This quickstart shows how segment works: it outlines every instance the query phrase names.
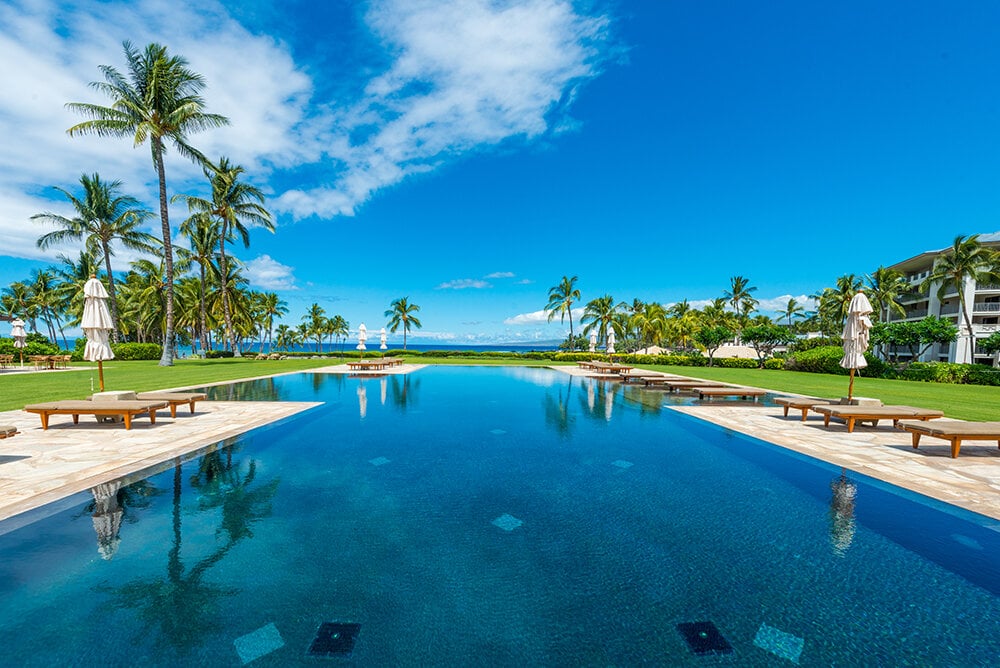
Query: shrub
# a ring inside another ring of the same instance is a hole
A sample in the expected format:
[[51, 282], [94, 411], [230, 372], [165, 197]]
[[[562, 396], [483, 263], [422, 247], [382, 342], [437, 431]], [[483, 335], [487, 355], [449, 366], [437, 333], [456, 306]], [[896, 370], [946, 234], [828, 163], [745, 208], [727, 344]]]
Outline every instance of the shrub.
[[971, 365], [967, 370], [963, 382], [970, 384], [1000, 386], [1000, 370], [980, 365]]
[[230, 350], [206, 350], [204, 356], [207, 359], [234, 358], [234, 352]]
[[764, 368], [774, 370], [780, 370], [785, 368], [785, 359], [776, 357], [769, 359], [765, 360], [764, 364]]
[[758, 368], [760, 365], [759, 361], [755, 359], [743, 358], [723, 358], [715, 360], [716, 365], [725, 368]]
[[[48, 340], [38, 341], [36, 337], [29, 336], [25, 348], [21, 349], [25, 357], [32, 355], [50, 355], [59, 354], [60, 351], [57, 345], [46, 342]], [[0, 354], [14, 354], [16, 359], [20, 351], [13, 344], [13, 338], [2, 338], [0, 341]]]
[[[838, 364], [845, 354], [840, 346], [824, 346], [804, 351], [793, 353], [786, 363], [786, 368], [798, 371], [842, 375], [847, 375], [849, 371]], [[861, 375], [878, 378], [885, 376], [888, 366], [883, 362], [870, 353], [864, 353], [869, 366], [859, 371]]]
[[162, 345], [153, 343], [112, 343], [111, 347], [116, 359], [125, 361], [146, 360], [159, 360], [162, 355]]
[[788, 353], [802, 352], [820, 347], [834, 346], [841, 347], [843, 343], [839, 337], [819, 337], [808, 339], [797, 339], [788, 346]]
[[914, 381], [946, 383], [959, 383], [964, 382], [969, 369], [968, 365], [937, 362], [914, 362], [906, 368], [899, 371], [896, 375], [899, 379]]

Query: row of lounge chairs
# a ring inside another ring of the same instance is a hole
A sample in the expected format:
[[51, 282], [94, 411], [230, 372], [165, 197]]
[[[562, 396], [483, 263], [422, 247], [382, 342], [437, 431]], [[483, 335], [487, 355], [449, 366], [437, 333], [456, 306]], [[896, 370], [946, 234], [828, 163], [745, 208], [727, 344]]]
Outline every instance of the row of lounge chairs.
[[783, 407], [786, 418], [791, 408], [801, 411], [801, 420], [805, 421], [810, 410], [824, 417], [824, 426], [829, 426], [831, 419], [844, 420], [849, 433], [853, 432], [856, 424], [869, 422], [876, 427], [881, 420], [892, 420], [895, 427], [911, 434], [911, 444], [914, 449], [918, 448], [922, 437], [926, 436], [948, 441], [951, 447], [951, 458], [958, 458], [963, 440], [995, 441], [1000, 448], [1000, 421], [980, 422], [971, 422], [955, 420], [940, 420], [944, 415], [943, 411], [902, 405], [844, 405], [835, 400], [806, 397], [776, 397], [775, 402]]
[[176, 418], [177, 406], [188, 405], [193, 415], [196, 402], [206, 399], [205, 393], [163, 392], [138, 393], [134, 399], [100, 400], [67, 400], [26, 405], [24, 411], [40, 415], [43, 430], [48, 429], [50, 417], [54, 415], [71, 415], [74, 423], [78, 424], [80, 415], [92, 415], [100, 419], [105, 417], [120, 418], [124, 423], [126, 430], [131, 429], [133, 418], [148, 415], [151, 424], [155, 424], [157, 411], [169, 409], [172, 418]]
[[582, 361], [578, 363], [579, 368], [595, 372], [602, 378], [614, 377], [626, 384], [633, 383], [642, 383], [647, 387], [662, 387], [671, 392], [687, 392], [698, 395], [700, 400], [722, 397], [731, 397], [756, 400], [767, 393], [766, 390], [733, 385], [641, 370], [630, 366], [597, 361]]
[[379, 358], [361, 359], [347, 362], [348, 368], [353, 371], [364, 370], [382, 370], [402, 365], [405, 361], [401, 358], [396, 358]]

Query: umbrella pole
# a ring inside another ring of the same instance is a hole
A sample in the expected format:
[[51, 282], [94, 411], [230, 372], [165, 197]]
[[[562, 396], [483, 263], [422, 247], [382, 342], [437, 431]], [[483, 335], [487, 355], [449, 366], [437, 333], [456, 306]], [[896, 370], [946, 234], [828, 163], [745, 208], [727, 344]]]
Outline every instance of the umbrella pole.
[[99, 383], [100, 391], [104, 392], [105, 387], [104, 383], [103, 368], [102, 361], [98, 360], [99, 379]]
[[855, 369], [851, 367], [849, 374], [849, 385], [848, 402], [852, 401], [853, 395], [853, 390]]

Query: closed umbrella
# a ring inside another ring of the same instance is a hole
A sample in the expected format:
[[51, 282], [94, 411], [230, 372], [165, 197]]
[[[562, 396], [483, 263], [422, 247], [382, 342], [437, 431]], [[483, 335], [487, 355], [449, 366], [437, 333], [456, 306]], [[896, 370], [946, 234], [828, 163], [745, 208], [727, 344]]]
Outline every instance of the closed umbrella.
[[867, 362], [864, 355], [869, 345], [869, 335], [872, 324], [869, 314], [874, 311], [864, 292], [858, 292], [852, 299], [849, 306], [847, 318], [842, 336], [843, 341], [844, 355], [840, 362], [842, 368], [850, 369], [850, 375], [848, 401], [852, 401], [855, 370], [867, 367]]
[[26, 345], [26, 332], [24, 328], [24, 322], [18, 318], [11, 322], [12, 327], [11, 332], [14, 347], [18, 348], [20, 356], [20, 363], [23, 368], [23, 350]]
[[609, 329], [607, 336], [607, 347], [606, 349], [608, 354], [611, 355], [615, 353], [615, 334], [613, 329]]
[[84, 284], [84, 293], [85, 299], [81, 326], [87, 339], [83, 359], [87, 361], [94, 361], [98, 362], [100, 391], [104, 392], [103, 360], [113, 359], [114, 355], [109, 344], [109, 333], [115, 328], [106, 303], [108, 293], [101, 282], [93, 276]]
[[387, 350], [387, 335], [386, 330], [383, 326], [380, 331], [380, 350]]
[[596, 352], [597, 336], [596, 331], [591, 331], [589, 338], [589, 352], [593, 353]]
[[363, 351], [366, 351], [367, 329], [363, 323], [359, 325], [358, 336], [358, 343], [356, 347], [357, 350], [362, 351], [362, 358], [363, 356]]

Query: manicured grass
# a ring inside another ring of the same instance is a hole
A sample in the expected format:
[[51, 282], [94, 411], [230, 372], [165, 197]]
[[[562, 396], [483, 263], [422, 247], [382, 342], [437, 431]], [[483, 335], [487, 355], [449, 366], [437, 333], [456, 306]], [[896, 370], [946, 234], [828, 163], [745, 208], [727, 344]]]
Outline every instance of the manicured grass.
[[[134, 390], [138, 392], [190, 386], [296, 371], [340, 363], [337, 358], [325, 359], [293, 359], [277, 361], [256, 361], [248, 359], [183, 359], [176, 361], [174, 367], [160, 367], [156, 361], [110, 361], [104, 364], [105, 390]], [[22, 408], [25, 404], [66, 399], [83, 399], [98, 389], [98, 374], [96, 366], [88, 363], [73, 364], [73, 367], [88, 367], [83, 370], [61, 371], [40, 371], [24, 374], [0, 374], [0, 411]]]
[[[899, 404], [943, 410], [947, 417], [969, 420], [1000, 420], [1000, 387], [992, 386], [964, 385], [877, 379], [860, 376], [855, 378], [854, 395], [879, 399], [886, 404]], [[643, 367], [674, 374], [764, 388], [776, 391], [830, 398], [847, 396], [849, 378], [845, 376], [775, 370], [745, 369], [643, 365]]]

